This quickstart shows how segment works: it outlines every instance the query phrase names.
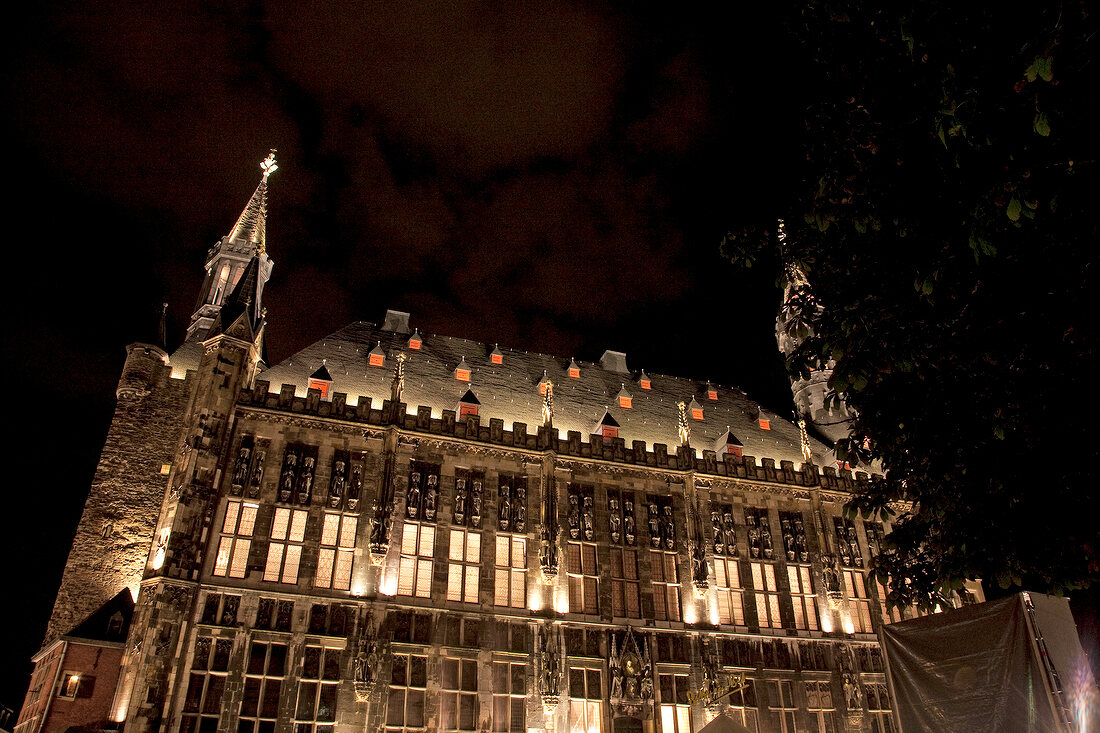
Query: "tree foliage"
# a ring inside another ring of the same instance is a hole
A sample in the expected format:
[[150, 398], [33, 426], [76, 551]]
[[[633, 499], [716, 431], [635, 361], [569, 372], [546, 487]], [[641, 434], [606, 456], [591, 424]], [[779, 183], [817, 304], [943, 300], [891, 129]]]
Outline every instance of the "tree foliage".
[[813, 331], [787, 363], [794, 375], [835, 359], [831, 389], [857, 413], [850, 441], [838, 443], [839, 456], [853, 462], [878, 461], [885, 477], [852, 499], [850, 509], [868, 514], [905, 502], [875, 572], [888, 581], [892, 605], [930, 604], [971, 577], [1005, 588], [1024, 585], [1035, 590], [1063, 593], [1100, 579], [1100, 503], [1097, 422], [1097, 150], [1100, 139], [1100, 33], [1087, 1], [1019, 6], [914, 2], [877, 7], [854, 0], [826, 0], [797, 6], [788, 17], [788, 32], [804, 51], [797, 64], [805, 79], [801, 183], [777, 216], [786, 219], [786, 242], [781, 255], [773, 223], [739, 223], [722, 244], [726, 254], [741, 264], [795, 262], [807, 276], [813, 292], [799, 291], [795, 307]]

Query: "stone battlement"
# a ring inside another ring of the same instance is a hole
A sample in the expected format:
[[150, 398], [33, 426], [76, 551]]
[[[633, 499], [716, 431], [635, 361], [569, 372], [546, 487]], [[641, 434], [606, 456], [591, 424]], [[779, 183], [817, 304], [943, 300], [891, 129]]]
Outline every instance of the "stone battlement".
[[530, 427], [519, 421], [506, 427], [502, 418], [491, 418], [485, 426], [475, 414], [459, 418], [454, 410], [443, 409], [440, 417], [433, 417], [431, 406], [419, 406], [411, 413], [406, 404], [383, 400], [378, 407], [368, 396], [359, 396], [357, 406], [348, 405], [346, 393], [334, 392], [331, 400], [322, 400], [320, 389], [308, 389], [306, 397], [296, 397], [296, 385], [282, 384], [279, 393], [271, 392], [268, 381], [258, 379], [252, 390], [242, 390], [238, 403], [289, 413], [361, 423], [380, 427], [393, 425], [406, 430], [499, 446], [535, 451], [553, 450], [561, 456], [601, 460], [628, 465], [678, 471], [692, 470], [702, 474], [851, 493], [855, 486], [869, 483], [874, 477], [866, 473], [804, 463], [797, 469], [792, 461], [780, 461], [778, 467], [774, 459], [720, 454], [713, 450], [703, 450], [700, 456], [696, 450], [677, 445], [671, 452], [668, 445], [657, 443], [648, 448], [644, 441], [635, 440], [628, 446], [623, 438], [606, 439], [596, 434], [588, 436], [587, 443], [580, 431], [568, 431], [565, 438], [554, 438], [544, 426]]

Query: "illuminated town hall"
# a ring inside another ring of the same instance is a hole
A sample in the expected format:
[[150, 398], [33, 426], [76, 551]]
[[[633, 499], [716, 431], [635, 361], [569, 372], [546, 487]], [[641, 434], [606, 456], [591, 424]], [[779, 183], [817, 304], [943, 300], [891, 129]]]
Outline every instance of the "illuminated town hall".
[[15, 732], [122, 729], [130, 733], [350, 733], [354, 731], [696, 731], [721, 714], [753, 731], [893, 731], [876, 628], [891, 620], [866, 569], [890, 526], [843, 516], [847, 491], [868, 477], [838, 467], [824, 442], [843, 420], [824, 409], [825, 375], [794, 384], [799, 424], [764, 409], [739, 390], [631, 368], [624, 353], [608, 350], [596, 362], [520, 351], [417, 330], [415, 315], [389, 310], [380, 324], [354, 322], [277, 364], [265, 363], [265, 287], [272, 270], [265, 233], [270, 156], [261, 181], [233, 229], [209, 250], [202, 290], [183, 345], [134, 343], [128, 348], [114, 415]]

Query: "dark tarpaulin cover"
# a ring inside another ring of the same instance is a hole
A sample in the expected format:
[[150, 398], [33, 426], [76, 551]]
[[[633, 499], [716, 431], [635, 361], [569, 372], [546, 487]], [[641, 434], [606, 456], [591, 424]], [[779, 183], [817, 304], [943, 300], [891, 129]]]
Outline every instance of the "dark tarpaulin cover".
[[[886, 656], [895, 705], [904, 733], [931, 731], [938, 733], [1000, 733], [1020, 731], [1030, 733], [1064, 733], [1068, 729], [1061, 723], [1047, 681], [1047, 673], [1028, 627], [1023, 593], [1007, 598], [966, 607], [882, 627], [883, 651]], [[1067, 666], [1059, 675], [1071, 674], [1072, 659], [1084, 659], [1065, 599], [1042, 597], [1042, 605], [1035, 615], [1044, 638], [1050, 637], [1051, 657]]]

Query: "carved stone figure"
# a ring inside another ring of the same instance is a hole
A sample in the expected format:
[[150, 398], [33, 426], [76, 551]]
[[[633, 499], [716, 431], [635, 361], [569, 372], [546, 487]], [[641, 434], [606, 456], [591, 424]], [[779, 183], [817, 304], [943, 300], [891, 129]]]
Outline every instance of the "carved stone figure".
[[511, 511], [510, 488], [507, 484], [501, 484], [499, 491], [500, 502], [499, 507], [498, 520], [499, 526], [502, 531], [506, 531], [510, 528], [511, 520]]
[[288, 451], [284, 459], [283, 470], [280, 479], [280, 501], [286, 502], [290, 500], [294, 488], [298, 457], [297, 454]]
[[847, 709], [850, 711], [861, 710], [863, 706], [862, 701], [862, 693], [852, 674], [850, 673], [844, 673], [843, 678], [843, 687], [845, 695]]
[[249, 460], [251, 455], [251, 449], [246, 446], [241, 446], [237, 457], [232, 485], [236, 488], [242, 488], [248, 477]]
[[671, 550], [675, 549], [675, 527], [673, 519], [673, 511], [671, 505], [667, 505], [663, 508], [662, 527], [662, 533], [664, 542], [666, 549]]
[[482, 480], [474, 480], [472, 484], [471, 499], [470, 526], [476, 528], [481, 527], [482, 493]]
[[413, 472], [410, 479], [409, 487], [406, 499], [406, 514], [410, 519], [414, 519], [418, 516], [420, 507], [420, 487], [419, 487], [421, 476], [420, 472]]
[[651, 546], [654, 548], [660, 548], [661, 544], [660, 529], [660, 520], [658, 506], [651, 502], [648, 506], [648, 523], [650, 535]]
[[593, 502], [592, 497], [586, 495], [583, 499], [583, 509], [582, 516], [585, 539], [590, 540], [594, 539], [594, 525], [595, 527], [593, 508]]
[[345, 472], [345, 463], [342, 459], [334, 461], [333, 476], [330, 482], [329, 495], [329, 502], [331, 507], [338, 507], [344, 494], [346, 485]]
[[527, 510], [526, 495], [526, 489], [522, 486], [517, 486], [515, 491], [516, 495], [513, 510], [513, 527], [515, 532], [521, 533], [526, 531], [526, 514]]
[[263, 480], [264, 470], [265, 451], [260, 450], [256, 454], [256, 459], [252, 474], [251, 480], [247, 491], [249, 498], [257, 498]]
[[626, 544], [631, 546], [635, 545], [636, 539], [636, 528], [634, 514], [634, 502], [630, 499], [625, 499], [623, 505], [624, 523], [623, 521], [624, 537]]
[[570, 494], [568, 499], [569, 503], [569, 514], [567, 519], [568, 523], [570, 537], [574, 539], [579, 538], [580, 530], [580, 523], [579, 500], [576, 494]]
[[736, 539], [734, 521], [733, 516], [731, 512], [724, 512], [723, 517], [723, 524], [727, 554], [732, 555], [736, 555]]
[[466, 503], [466, 484], [465, 479], [456, 479], [456, 489], [453, 513], [453, 523], [457, 525], [465, 525]]
[[438, 494], [438, 475], [429, 475], [427, 481], [427, 487], [424, 494], [424, 518], [429, 521], [434, 521], [436, 513]]
[[725, 550], [724, 535], [722, 527], [720, 513], [712, 509], [711, 514], [713, 541], [713, 549], [716, 554], [724, 554]]
[[307, 456], [303, 459], [301, 469], [299, 473], [297, 485], [298, 499], [300, 505], [306, 505], [310, 502], [313, 477], [313, 473], [315, 460], [312, 456]]
[[357, 509], [362, 489], [361, 467], [355, 464], [352, 470], [352, 478], [348, 487], [347, 500], [348, 507], [353, 510]]
[[613, 542], [618, 543], [621, 536], [621, 531], [622, 519], [619, 514], [617, 500], [612, 499], [611, 502], [612, 505], [609, 516], [609, 523], [610, 535]]

